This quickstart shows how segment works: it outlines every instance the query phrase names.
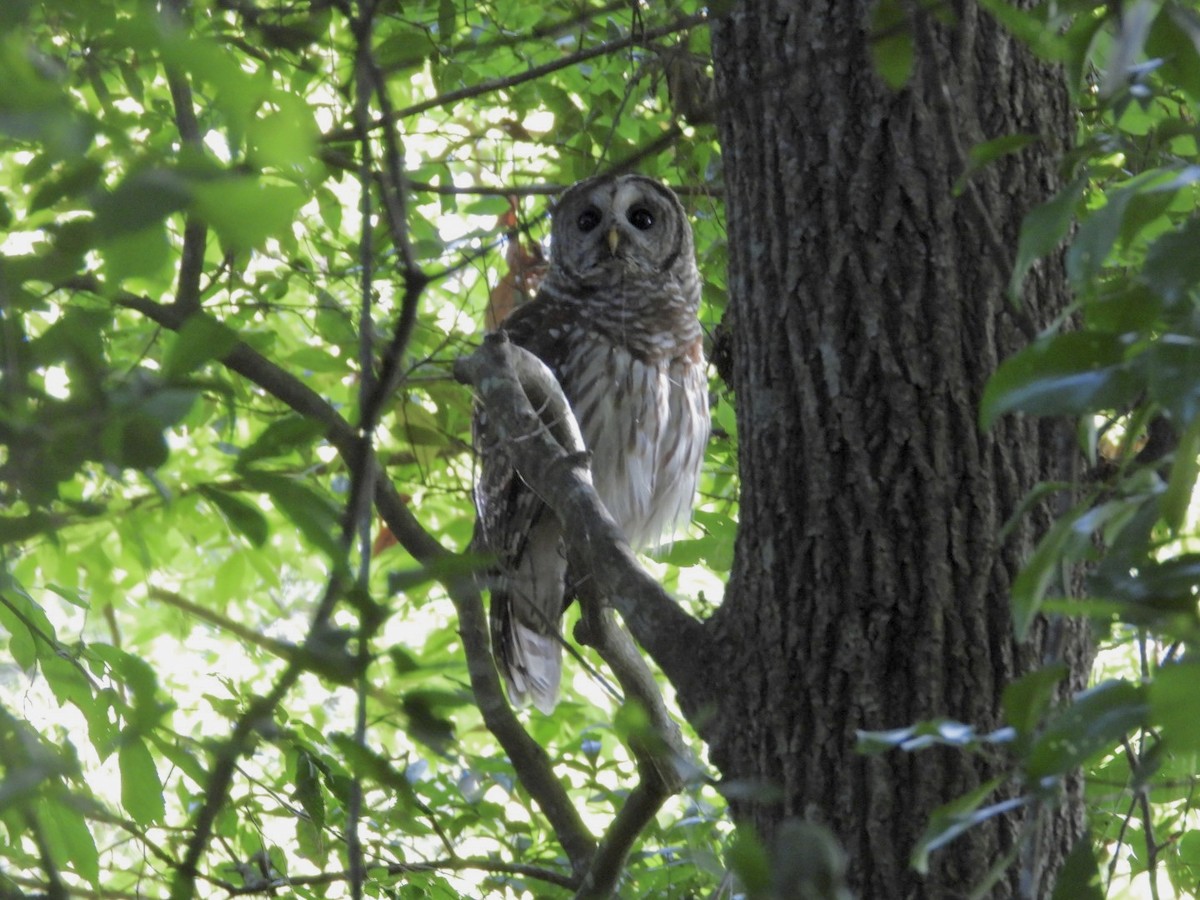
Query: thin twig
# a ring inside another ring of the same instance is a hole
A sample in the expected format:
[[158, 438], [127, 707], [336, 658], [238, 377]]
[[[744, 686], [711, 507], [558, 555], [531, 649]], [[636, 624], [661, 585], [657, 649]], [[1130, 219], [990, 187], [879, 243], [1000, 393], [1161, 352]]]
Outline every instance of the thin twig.
[[[373, 445], [373, 432], [377, 417], [372, 399], [375, 390], [373, 360], [373, 299], [374, 257], [372, 217], [372, 156], [368, 122], [372, 87], [369, 76], [374, 7], [372, 0], [359, 0], [359, 18], [352, 24], [356, 45], [354, 118], [359, 135], [360, 239], [359, 404], [362, 420], [361, 439], [364, 446], [359, 477], [367, 480], [356, 494], [358, 503], [346, 511], [359, 540], [359, 568], [357, 582], [365, 597], [369, 581], [371, 556], [370, 537], [370, 506], [375, 466], [364, 465]], [[347, 805], [346, 842], [350, 892], [353, 900], [362, 900], [364, 885], [364, 861], [359, 829], [363, 798], [362, 777], [356, 772], [351, 780]], [[366, 685], [369, 637], [366, 616], [360, 613], [358, 620], [357, 651], [362, 670], [357, 682], [354, 739], [356, 746], [364, 747], [366, 742]]]
[[62, 880], [40, 822], [31, 808], [26, 808], [24, 815], [25, 823], [41, 858], [42, 869], [46, 874], [46, 888], [45, 897], [49, 900], [69, 900], [70, 896]]
[[1134, 805], [1140, 808], [1146, 852], [1146, 869], [1149, 876], [1149, 886], [1152, 900], [1158, 900], [1157, 872], [1158, 860], [1158, 846], [1154, 836], [1153, 819], [1146, 785], [1142, 782], [1144, 774], [1140, 772], [1141, 764], [1141, 753], [1135, 750], [1127, 736], [1122, 736], [1122, 742], [1133, 780], [1134, 802], [1131, 806], [1126, 818], [1126, 825], [1133, 814]]
[[[453, 857], [425, 862], [380, 864], [369, 864], [366, 871], [369, 877], [394, 877], [403, 874], [447, 871], [480, 871], [503, 875], [524, 877], [567, 889], [574, 889], [574, 879], [551, 870], [536, 866], [490, 860]], [[319, 887], [349, 880], [349, 871], [342, 871], [276, 879], [268, 884], [230, 891], [231, 895], [241, 895], [258, 893], [290, 887]]]
[[[186, 214], [175, 301], [175, 305], [186, 315], [200, 308], [200, 285], [207, 234], [207, 225], [194, 213]], [[182, 144], [197, 153], [202, 152], [202, 137], [194, 106], [191, 88], [182, 69], [168, 60], [165, 64], [166, 78], [174, 109], [174, 117]], [[163, 5], [171, 24], [176, 27], [183, 27], [184, 0], [170, 0]]]
[[[392, 126], [383, 128], [384, 168], [381, 174], [381, 190], [393, 243], [400, 253], [404, 286], [400, 312], [381, 362], [379, 383], [376, 387], [374, 401], [381, 408], [397, 386], [403, 371], [400, 362], [413, 333], [420, 296], [431, 279], [421, 269], [416, 260], [408, 230], [407, 187], [403, 149]], [[373, 57], [367, 55], [362, 73], [370, 82], [386, 121], [394, 121], [392, 107], [385, 83]]]
[[205, 851], [217, 816], [226, 801], [238, 759], [246, 752], [251, 734], [269, 720], [275, 708], [300, 677], [304, 669], [293, 661], [282, 673], [269, 693], [254, 700], [237, 721], [231, 734], [220, 746], [216, 752], [204, 793], [204, 801], [193, 820], [193, 832], [172, 883], [171, 896], [178, 898], [194, 896], [199, 860]]

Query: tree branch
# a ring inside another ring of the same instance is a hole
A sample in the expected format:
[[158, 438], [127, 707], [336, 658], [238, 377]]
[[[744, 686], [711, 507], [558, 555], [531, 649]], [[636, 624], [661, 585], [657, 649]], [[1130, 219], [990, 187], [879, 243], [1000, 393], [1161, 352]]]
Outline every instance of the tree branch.
[[[575, 633], [578, 640], [595, 648], [614, 674], [627, 699], [637, 702], [649, 718], [649, 731], [631, 736], [630, 745], [637, 762], [640, 782], [611, 825], [583, 879], [580, 897], [603, 897], [612, 893], [630, 848], [665, 800], [681, 788], [689, 754], [676, 721], [672, 718], [652, 672], [626, 632], [605, 605], [606, 598], [590, 574], [579, 577], [580, 572], [588, 573], [588, 560], [579, 557], [568, 548], [569, 576], [584, 612]], [[584, 481], [590, 486], [590, 473], [586, 470], [587, 452], [575, 417], [551, 372], [535, 357], [520, 350], [515, 357], [521, 372], [521, 388], [531, 408], [539, 410], [536, 434], [545, 434], [565, 455], [562, 460], [581, 473]]]
[[[493, 663], [483, 604], [470, 575], [472, 564], [449, 552], [420, 525], [389, 480], [381, 475], [375, 478], [375, 504], [392, 534], [419, 563], [438, 567], [439, 577], [457, 611], [471, 685], [487, 726], [507, 753], [522, 783], [547, 818], [576, 873], [585, 871], [595, 850], [595, 840], [584, 825], [572, 801], [554, 773], [552, 764], [544, 749], [527, 734], [506, 701]], [[221, 361], [227, 366], [298, 412], [326, 426], [326, 437], [344, 459], [354, 451], [357, 435], [353, 428], [321, 397], [290, 374], [240, 341]], [[113, 299], [118, 305], [134, 310], [170, 330], [178, 330], [185, 317], [175, 308], [120, 290]], [[71, 279], [65, 286], [106, 296], [104, 288], [93, 275]]]
[[[401, 875], [409, 873], [448, 871], [477, 871], [522, 877], [567, 889], [573, 888], [575, 883], [571, 879], [551, 870], [531, 865], [504, 863], [496, 860], [478, 859], [447, 858], [425, 862], [380, 864], [368, 862], [367, 873], [376, 877]], [[230, 891], [231, 896], [265, 893], [274, 889], [293, 887], [316, 887], [334, 884], [348, 880], [351, 874], [347, 871], [273, 879], [270, 883]]]
[[[354, 476], [363, 479], [356, 487], [357, 504], [346, 510], [353, 519], [360, 543], [358, 584], [366, 597], [371, 565], [370, 530], [371, 526], [370, 507], [378, 468], [374, 463], [374, 431], [385, 394], [375, 395], [374, 360], [373, 284], [375, 255], [372, 222], [372, 165], [371, 142], [367, 127], [372, 87], [366, 75], [370, 58], [375, 6], [372, 0], [359, 0], [356, 18], [347, 10], [355, 40], [353, 116], [359, 136], [360, 238], [358, 251], [360, 267], [359, 381], [360, 432], [362, 436], [362, 454], [355, 456]], [[363, 795], [361, 776], [355, 772], [347, 791], [345, 840], [351, 899], [362, 900], [365, 863], [360, 833]], [[369, 635], [365, 631], [364, 616], [359, 616], [358, 654], [363, 663], [362, 675], [356, 688], [354, 743], [361, 748], [366, 746], [366, 708]]]
[[553, 509], [563, 525], [568, 554], [574, 565], [576, 578], [586, 576], [596, 592], [619, 611], [636, 639], [655, 660], [678, 692], [682, 710], [698, 729], [703, 723], [703, 713], [712, 698], [704, 661], [709, 658], [709, 638], [702, 624], [684, 611], [638, 563], [617, 525], [603, 507], [585, 473], [577, 464], [577, 456], [568, 453], [543, 426], [527, 395], [561, 395], [561, 388], [544, 366], [526, 351], [511, 344], [502, 332], [485, 337], [483, 345], [472, 356], [456, 361], [455, 374], [463, 383], [473, 384], [513, 464], [525, 482]]
[[[404, 288], [400, 309], [390, 342], [383, 355], [376, 392], [380, 407], [397, 386], [402, 374], [401, 359], [415, 327], [419, 298], [430, 279], [417, 263], [409, 233], [408, 222], [407, 180], [403, 149], [392, 126], [385, 126], [382, 135], [384, 150], [383, 169], [378, 180], [393, 243], [400, 255]], [[385, 81], [372, 54], [367, 50], [358, 75], [377, 97], [385, 122], [395, 121]], [[367, 147], [368, 127], [365, 119], [360, 125], [363, 143]], [[364, 180], [363, 191], [369, 190]]]
[[[193, 213], [187, 213], [185, 222], [177, 286], [174, 304], [185, 316], [200, 307], [200, 285], [207, 234], [207, 225]], [[202, 152], [202, 138], [194, 107], [191, 88], [182, 70], [170, 61], [164, 67], [174, 109], [177, 128], [183, 145], [198, 153]], [[173, 26], [182, 28], [183, 0], [171, 0], [163, 6], [170, 22]]]
[[626, 857], [633, 843], [652, 820], [670, 793], [663, 791], [661, 785], [643, 780], [634, 788], [619, 811], [598, 849], [592, 864], [573, 900], [604, 900], [612, 895], [623, 869]]

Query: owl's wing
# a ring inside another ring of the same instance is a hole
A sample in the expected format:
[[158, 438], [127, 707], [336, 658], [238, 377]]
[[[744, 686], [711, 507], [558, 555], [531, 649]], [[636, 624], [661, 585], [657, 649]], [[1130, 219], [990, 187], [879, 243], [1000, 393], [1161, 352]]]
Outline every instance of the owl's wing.
[[[565, 590], [566, 565], [558, 519], [520, 478], [488, 424], [485, 412], [477, 407], [473, 424], [475, 443], [481, 461], [475, 492], [477, 516], [475, 547], [495, 557], [492, 575], [490, 614], [493, 650], [514, 704], [521, 705], [530, 701], [541, 711], [551, 713], [557, 701], [562, 670], [560, 626]], [[556, 311], [542, 298], [515, 311], [503, 325], [511, 340], [539, 356], [558, 375], [565, 342], [554, 339]]]

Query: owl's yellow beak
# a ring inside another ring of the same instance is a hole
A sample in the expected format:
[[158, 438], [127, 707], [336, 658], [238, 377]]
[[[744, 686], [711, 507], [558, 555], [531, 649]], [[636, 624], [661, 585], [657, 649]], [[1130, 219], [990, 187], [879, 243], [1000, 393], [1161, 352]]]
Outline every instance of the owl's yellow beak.
[[611, 253], [615, 254], [619, 245], [620, 237], [619, 233], [616, 227], [612, 227], [609, 231], [606, 237]]

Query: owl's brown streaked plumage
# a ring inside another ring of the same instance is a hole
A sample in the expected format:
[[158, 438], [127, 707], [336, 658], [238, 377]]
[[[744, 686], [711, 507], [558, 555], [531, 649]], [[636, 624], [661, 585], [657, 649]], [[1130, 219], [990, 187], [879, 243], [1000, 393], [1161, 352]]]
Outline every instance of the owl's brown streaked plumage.
[[[640, 175], [596, 177], [576, 184], [563, 195], [553, 214], [550, 267], [533, 302], [516, 310], [501, 326], [511, 340], [542, 359], [561, 382], [591, 456], [592, 477], [599, 497], [636, 550], [669, 538], [689, 519], [709, 429], [706, 377], [699, 320], [700, 280], [695, 263], [691, 230], [681, 203], [667, 187]], [[477, 542], [497, 559], [491, 602], [493, 648], [515, 704], [531, 701], [545, 713], [554, 710], [561, 677], [561, 616], [567, 587], [561, 527], [555, 515], [523, 483], [489, 433], [485, 417], [480, 413], [475, 424], [482, 469], [476, 489]]]

